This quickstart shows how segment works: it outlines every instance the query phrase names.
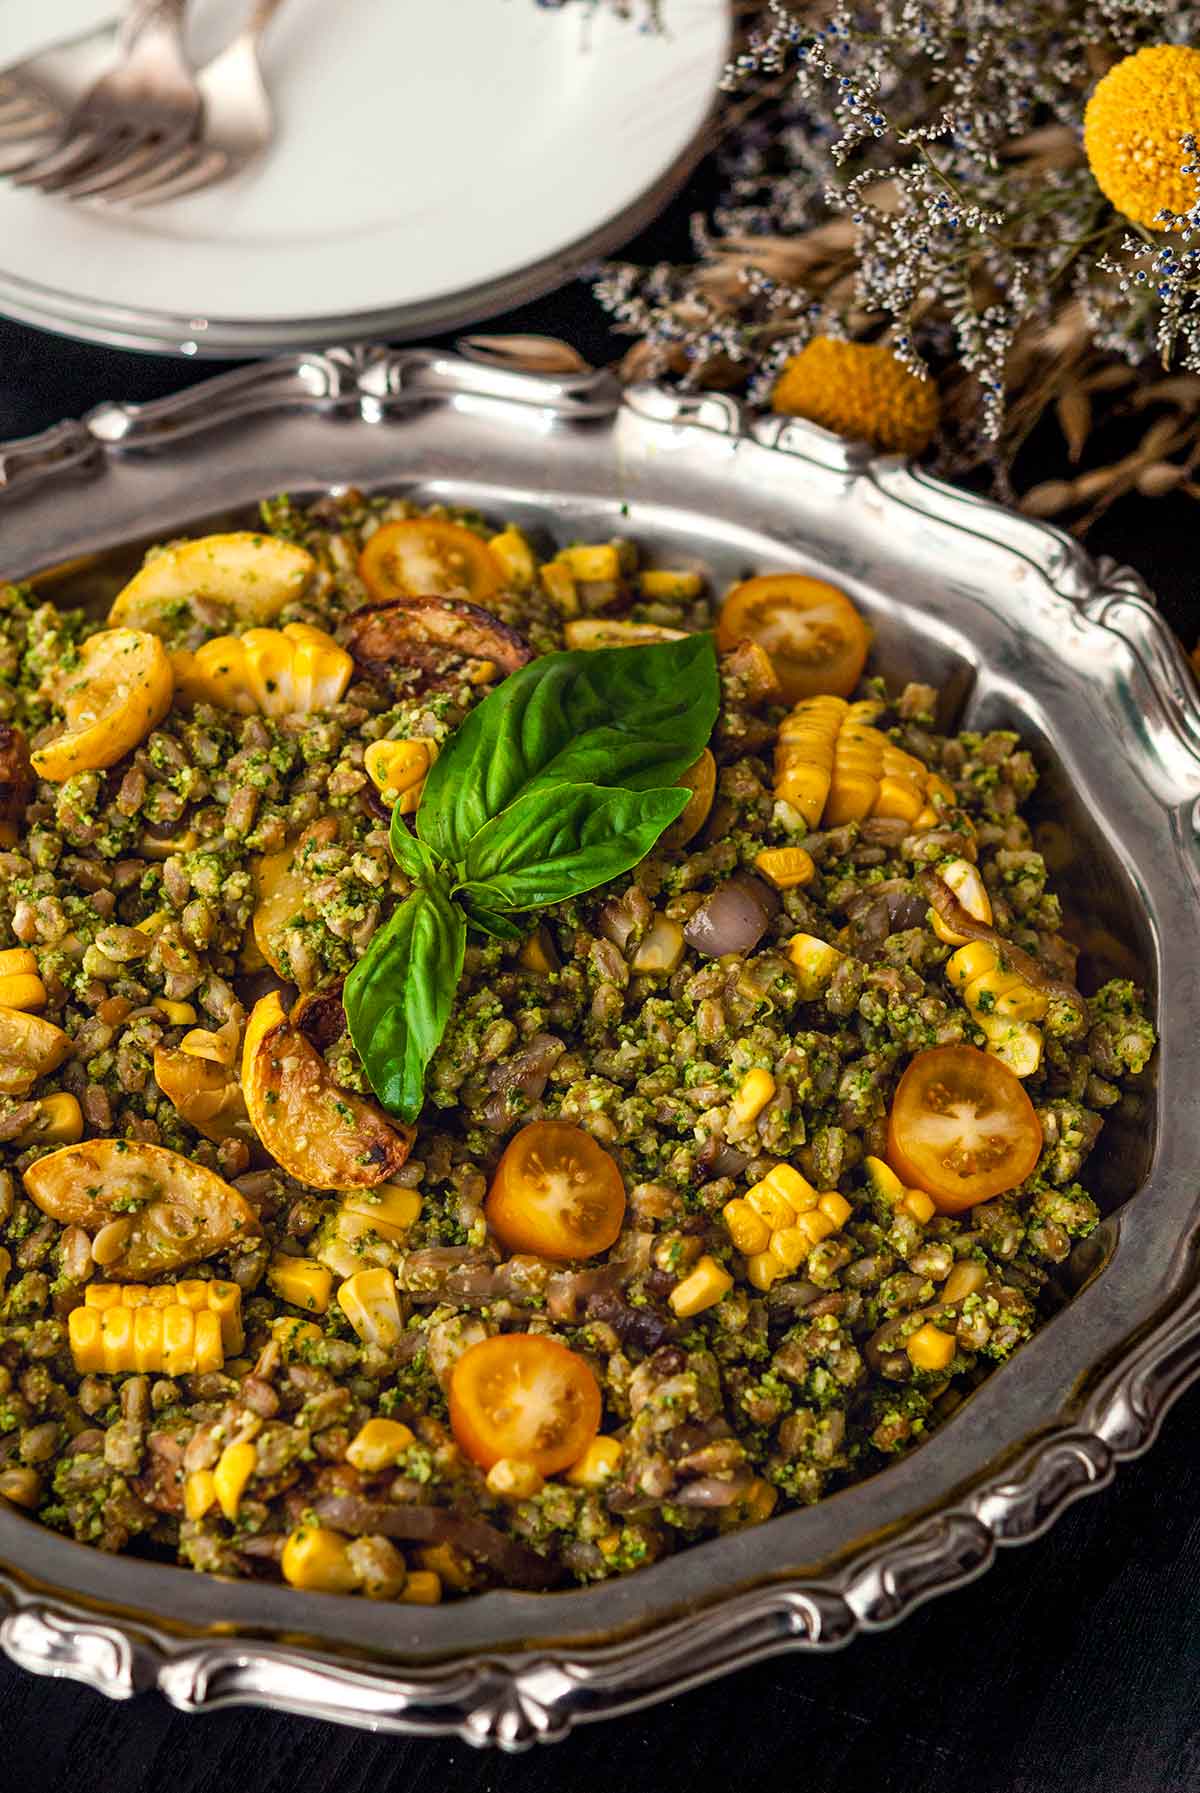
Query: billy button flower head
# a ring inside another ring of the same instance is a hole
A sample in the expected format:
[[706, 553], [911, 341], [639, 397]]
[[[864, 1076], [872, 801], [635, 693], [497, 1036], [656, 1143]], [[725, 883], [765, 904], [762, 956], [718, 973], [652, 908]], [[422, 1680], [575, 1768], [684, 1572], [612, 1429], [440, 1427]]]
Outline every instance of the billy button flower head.
[[1200, 50], [1176, 44], [1144, 48], [1117, 63], [1097, 84], [1085, 111], [1084, 148], [1096, 183], [1115, 208], [1134, 223], [1149, 228], [1180, 229], [1179, 223], [1160, 219], [1164, 211], [1179, 217], [1190, 212], [1196, 201], [1196, 180], [1182, 171], [1191, 158], [1180, 140], [1200, 130]]
[[940, 408], [937, 385], [930, 379], [920, 379], [885, 346], [842, 341], [820, 336], [786, 362], [772, 393], [772, 408], [778, 413], [802, 417], [845, 437], [865, 440], [882, 451], [918, 455], [926, 448], [938, 425]]

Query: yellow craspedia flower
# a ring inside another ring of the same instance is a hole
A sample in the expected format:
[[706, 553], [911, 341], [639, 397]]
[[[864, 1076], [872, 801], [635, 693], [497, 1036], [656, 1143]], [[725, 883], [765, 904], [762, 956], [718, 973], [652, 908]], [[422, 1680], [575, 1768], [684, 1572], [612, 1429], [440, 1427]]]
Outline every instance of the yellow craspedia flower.
[[1196, 180], [1181, 173], [1182, 164], [1193, 160], [1178, 141], [1184, 133], [1200, 132], [1200, 49], [1166, 45], [1141, 49], [1115, 65], [1097, 84], [1085, 111], [1084, 147], [1096, 183], [1115, 208], [1135, 223], [1154, 228], [1159, 212], [1187, 213], [1196, 202]]
[[843, 436], [865, 440], [884, 451], [917, 455], [927, 446], [938, 424], [940, 407], [937, 387], [931, 379], [919, 379], [886, 347], [817, 337], [785, 364], [772, 393], [772, 407], [776, 412], [805, 418]]

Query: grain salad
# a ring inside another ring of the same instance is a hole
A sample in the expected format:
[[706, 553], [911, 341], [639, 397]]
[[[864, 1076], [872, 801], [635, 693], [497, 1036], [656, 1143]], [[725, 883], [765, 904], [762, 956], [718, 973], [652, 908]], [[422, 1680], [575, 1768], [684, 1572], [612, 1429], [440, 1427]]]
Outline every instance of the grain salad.
[[349, 494], [264, 504], [261, 531], [205, 536], [156, 548], [110, 608], [61, 611], [29, 587], [0, 587], [0, 1497], [77, 1540], [227, 1575], [420, 1604], [504, 1585], [541, 1590], [604, 1579], [873, 1475], [927, 1438], [1062, 1303], [1067, 1256], [1099, 1219], [1084, 1168], [1109, 1110], [1130, 1100], [1155, 1044], [1138, 989], [1123, 979], [1080, 992], [1076, 948], [1023, 813], [1038, 775], [1015, 733], [938, 732], [934, 689], [892, 684], [846, 594], [806, 575], [767, 573], [716, 593], [698, 570], [649, 566], [626, 540], [547, 547], [472, 514]]

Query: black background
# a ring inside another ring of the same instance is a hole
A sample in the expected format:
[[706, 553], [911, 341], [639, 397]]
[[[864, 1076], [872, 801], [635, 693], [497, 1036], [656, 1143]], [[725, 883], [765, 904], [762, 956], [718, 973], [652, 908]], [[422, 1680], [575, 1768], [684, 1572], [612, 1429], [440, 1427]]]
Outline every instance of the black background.
[[[445, 1793], [615, 1789], [617, 1793], [694, 1793], [699, 1783], [820, 1793], [1181, 1793], [1200, 1786], [1200, 1445], [1200, 1387], [1177, 1403], [1151, 1456], [1124, 1468], [1113, 1488], [1071, 1509], [1043, 1541], [1002, 1556], [981, 1581], [922, 1610], [898, 1627], [829, 1657], [792, 1654], [622, 1721], [578, 1731], [567, 1742], [511, 1760], [443, 1742], [372, 1735], [315, 1722], [242, 1710], [188, 1719], [153, 1695], [119, 1707], [80, 1687], [33, 1679], [0, 1660], [0, 1788], [115, 1793]], [[0, 439], [34, 432], [107, 398], [146, 400], [219, 370], [215, 365], [107, 351], [0, 322]], [[1089, 546], [1139, 569], [1189, 649], [1196, 637], [1197, 504], [1179, 498], [1119, 505], [1091, 535]], [[597, 363], [621, 351], [584, 286], [573, 286], [490, 325], [566, 336]], [[686, 253], [688, 211], [710, 195], [704, 173], [635, 248], [648, 260]], [[1027, 450], [1026, 478], [1057, 477], [1062, 446], [1048, 429]]]

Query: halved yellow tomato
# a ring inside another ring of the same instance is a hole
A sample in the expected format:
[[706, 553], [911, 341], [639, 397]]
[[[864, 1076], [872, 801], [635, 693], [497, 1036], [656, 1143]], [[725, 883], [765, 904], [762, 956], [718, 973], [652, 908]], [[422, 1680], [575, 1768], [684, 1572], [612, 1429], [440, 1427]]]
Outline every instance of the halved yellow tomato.
[[900, 1079], [888, 1121], [888, 1164], [905, 1185], [926, 1191], [942, 1213], [957, 1213], [1019, 1186], [1036, 1168], [1043, 1141], [1041, 1125], [1020, 1080], [997, 1058], [966, 1045], [932, 1048], [916, 1055]]
[[776, 574], [752, 578], [732, 587], [723, 604], [716, 629], [719, 648], [731, 651], [741, 639], [749, 639], [767, 650], [786, 700], [792, 704], [819, 693], [847, 697], [856, 687], [866, 660], [870, 638], [865, 622], [843, 591], [830, 584], [801, 574]]
[[56, 675], [50, 695], [65, 715], [66, 730], [33, 751], [30, 764], [41, 777], [61, 783], [80, 771], [106, 769], [133, 750], [158, 723], [170, 707], [174, 686], [171, 664], [160, 639], [146, 631], [116, 627], [96, 634], [83, 643], [77, 665]]
[[449, 1391], [450, 1426], [461, 1449], [485, 1471], [505, 1457], [533, 1465], [544, 1477], [553, 1475], [580, 1459], [599, 1430], [602, 1412], [601, 1391], [589, 1366], [580, 1356], [552, 1338], [530, 1334], [501, 1334], [470, 1347], [453, 1366]]
[[360, 556], [358, 570], [373, 598], [382, 602], [408, 596], [438, 596], [461, 591], [478, 603], [500, 589], [503, 579], [501, 566], [485, 540], [466, 527], [444, 519], [410, 518], [383, 524], [368, 541]]
[[511, 1140], [498, 1165], [485, 1202], [485, 1217], [493, 1233], [508, 1251], [559, 1260], [586, 1258], [608, 1249], [619, 1236], [627, 1203], [622, 1175], [614, 1159], [583, 1128], [561, 1121], [536, 1121], [521, 1129]]

